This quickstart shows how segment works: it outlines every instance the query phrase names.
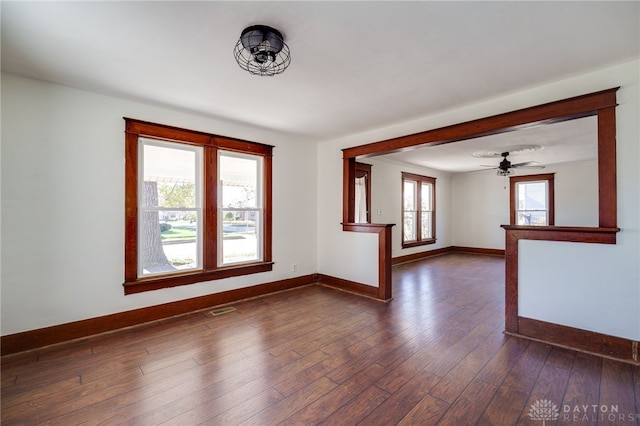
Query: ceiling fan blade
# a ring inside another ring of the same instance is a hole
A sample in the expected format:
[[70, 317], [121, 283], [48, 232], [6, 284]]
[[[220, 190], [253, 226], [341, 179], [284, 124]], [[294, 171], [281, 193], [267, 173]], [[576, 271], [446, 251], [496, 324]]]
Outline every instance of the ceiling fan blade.
[[[469, 173], [485, 172], [491, 169], [476, 169], [474, 170], [470, 170]], [[498, 169], [496, 168], [491, 168], [494, 169]]]
[[495, 165], [480, 165], [480, 167], [485, 167], [495, 169], [499, 168], [494, 166]]
[[512, 163], [511, 167], [515, 167], [530, 166], [538, 165], [540, 164], [536, 161], [527, 161], [529, 162], [525, 162], [513, 164]]
[[512, 166], [512, 168], [519, 168], [536, 169], [543, 169], [546, 167], [542, 165], [521, 165], [519, 166]]

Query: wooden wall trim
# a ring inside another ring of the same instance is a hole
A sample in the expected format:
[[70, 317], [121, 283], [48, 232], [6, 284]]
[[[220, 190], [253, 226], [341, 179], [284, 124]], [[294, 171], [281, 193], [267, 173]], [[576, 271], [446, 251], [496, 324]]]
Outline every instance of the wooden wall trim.
[[343, 216], [342, 223], [355, 223], [355, 189], [356, 167], [356, 158], [343, 158]]
[[4, 336], [0, 337], [1, 354], [5, 355], [33, 349], [115, 330], [148, 322], [167, 318], [215, 306], [234, 302], [307, 285], [317, 283], [317, 273], [303, 276], [212, 294], [169, 303], [82, 320]]
[[[371, 223], [371, 208], [372, 172], [372, 165], [358, 162], [355, 162], [355, 169], [354, 188], [355, 186], [355, 179], [365, 177], [366, 201], [366, 219], [367, 223]], [[355, 201], [354, 203], [354, 222], [355, 220]], [[354, 197], [355, 195], [355, 189], [354, 191]]]
[[[381, 299], [379, 289], [375, 287], [344, 279], [322, 274], [311, 274], [303, 276], [184, 300], [58, 325], [4, 336], [0, 338], [2, 356], [78, 339], [192, 312], [217, 306], [307, 285], [317, 284], [388, 302], [390, 299]], [[554, 345], [633, 363], [640, 365], [638, 350], [639, 342], [627, 339], [545, 322], [517, 316], [517, 303], [516, 310], [510, 314], [514, 316], [515, 327], [505, 327], [505, 334], [536, 340]], [[451, 252], [497, 255], [501, 250], [453, 246], [409, 255], [418, 259]], [[512, 238], [513, 242], [517, 243], [517, 239]]]
[[523, 317], [518, 317], [519, 333], [506, 333], [520, 337], [529, 338], [553, 345], [589, 353], [596, 355], [632, 363], [640, 365], [638, 350], [638, 342], [624, 338], [602, 334], [595, 332]]
[[616, 142], [616, 118], [615, 105], [606, 108], [598, 110], [598, 155], [599, 221], [599, 226], [604, 228], [611, 227], [617, 227], [617, 165]]
[[620, 228], [602, 228], [580, 227], [544, 226], [529, 226], [507, 225], [501, 225], [501, 227], [519, 239], [534, 240], [562, 241], [569, 242], [595, 243], [608, 244], [616, 244], [616, 234], [620, 232]]
[[[184, 300], [117, 313], [13, 334], [0, 337], [1, 352], [2, 356], [34, 349], [113, 331], [123, 328], [190, 313], [200, 310], [262, 296], [281, 291], [314, 284], [318, 284], [334, 288], [384, 301], [384, 288], [382, 294], [379, 288], [327, 275], [314, 273], [302, 276], [223, 292]], [[379, 230], [387, 227], [378, 225]]]
[[261, 262], [252, 264], [243, 264], [236, 267], [221, 268], [209, 271], [200, 272], [196, 272], [192, 274], [172, 275], [164, 277], [153, 277], [147, 280], [142, 279], [132, 282], [127, 282], [123, 283], [125, 296], [126, 295], [172, 287], [191, 284], [211, 280], [218, 280], [227, 278], [271, 271], [273, 270], [273, 262]]
[[485, 255], [494, 256], [505, 256], [505, 250], [501, 249], [479, 248], [475, 247], [451, 246], [451, 251], [458, 253], [468, 253]]
[[619, 87], [601, 91], [531, 107], [435, 129], [349, 148], [343, 149], [343, 155], [345, 159], [353, 157], [376, 155], [400, 151], [419, 146], [438, 145], [476, 137], [502, 133], [541, 124], [546, 124], [595, 115], [597, 111], [609, 108], [616, 108], [616, 93]]
[[317, 274], [317, 282], [319, 284], [345, 291], [378, 299], [378, 288], [376, 287], [348, 280], [322, 274]]
[[444, 247], [446, 248], [432, 249], [434, 250], [423, 251], [411, 254], [400, 256], [394, 257], [392, 260], [392, 264], [395, 265], [419, 260], [444, 254], [449, 253], [453, 251], [452, 247]]
[[466, 253], [495, 256], [505, 256], [505, 250], [499, 249], [480, 248], [474, 247], [452, 246], [415, 253], [407, 255], [394, 257], [392, 261], [393, 266], [400, 264], [415, 261], [448, 253]]
[[518, 333], [518, 302], [519, 298], [518, 291], [518, 260], [519, 256], [518, 249], [518, 237], [515, 233], [507, 231], [505, 238], [505, 332]]

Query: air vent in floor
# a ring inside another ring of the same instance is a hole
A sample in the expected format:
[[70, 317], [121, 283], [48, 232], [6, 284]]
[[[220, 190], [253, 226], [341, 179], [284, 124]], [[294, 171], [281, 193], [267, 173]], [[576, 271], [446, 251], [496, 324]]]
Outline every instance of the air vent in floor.
[[236, 309], [237, 308], [233, 307], [228, 306], [230, 307], [223, 307], [215, 309], [211, 311], [210, 312], [211, 315], [216, 316], [224, 314], [231, 312], [236, 311]]

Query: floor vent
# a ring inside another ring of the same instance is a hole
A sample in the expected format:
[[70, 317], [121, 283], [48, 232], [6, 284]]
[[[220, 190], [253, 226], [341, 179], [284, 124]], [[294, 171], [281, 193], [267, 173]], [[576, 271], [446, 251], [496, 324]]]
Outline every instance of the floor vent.
[[224, 314], [231, 312], [236, 311], [236, 308], [234, 307], [220, 307], [222, 308], [215, 309], [211, 311], [210, 312], [211, 315], [216, 316]]

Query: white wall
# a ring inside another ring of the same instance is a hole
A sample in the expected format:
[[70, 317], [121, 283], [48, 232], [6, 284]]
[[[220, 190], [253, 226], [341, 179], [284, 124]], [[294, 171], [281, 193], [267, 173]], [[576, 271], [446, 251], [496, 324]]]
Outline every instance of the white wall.
[[347, 232], [342, 232], [342, 187], [343, 163], [340, 143], [328, 142], [318, 145], [318, 214], [317, 221], [318, 257], [318, 272], [335, 277], [378, 287], [378, 237], [374, 234]]
[[[427, 251], [451, 246], [451, 174], [444, 172], [406, 164], [402, 164], [376, 157], [362, 159], [361, 162], [372, 165], [372, 203], [371, 207], [372, 213], [371, 219], [373, 223], [390, 223], [397, 224], [392, 229], [392, 257], [404, 256], [418, 252]], [[424, 246], [403, 249], [401, 235], [402, 218], [401, 181], [402, 171], [436, 178], [436, 243]], [[377, 214], [380, 209], [381, 214]]]
[[[259, 284], [316, 272], [316, 172], [315, 168], [316, 145], [283, 138], [261, 129], [83, 91], [6, 74], [2, 74], [2, 316], [3, 335]], [[124, 116], [275, 145], [273, 164], [273, 271], [125, 296], [123, 292], [124, 231]], [[292, 263], [297, 263], [298, 271], [292, 272]]]
[[[617, 117], [618, 224], [622, 231], [618, 236], [618, 245], [569, 244], [548, 242], [522, 242], [525, 255], [520, 258], [520, 290], [524, 296], [520, 300], [520, 315], [532, 318], [638, 340], [640, 336], [640, 212], [638, 204], [640, 189], [639, 169], [640, 165], [638, 119], [639, 112], [639, 62], [637, 60], [471, 105], [417, 120], [322, 143], [318, 148], [318, 203], [322, 210], [318, 218], [318, 272], [337, 276], [348, 272], [350, 279], [363, 282], [372, 272], [356, 264], [348, 264], [352, 256], [349, 245], [363, 236], [339, 232], [341, 209], [342, 149], [502, 113], [619, 86]], [[458, 226], [462, 226], [459, 217], [453, 216], [454, 245], [474, 245], [459, 238]], [[576, 294], [584, 295], [591, 303], [584, 305], [575, 299]], [[528, 294], [548, 295], [543, 300], [525, 296]], [[589, 265], [589, 270], [595, 269], [597, 273], [584, 273], [583, 265]], [[452, 201], [453, 211], [457, 213], [459, 205]], [[453, 177], [454, 192], [458, 184]]]
[[572, 163], [549, 166], [543, 172], [548, 173], [555, 173], [554, 179], [555, 199], [555, 226], [579, 226], [598, 227], [598, 169], [597, 160]]
[[[509, 177], [498, 177], [493, 169], [487, 171], [454, 174], [452, 178], [453, 214], [453, 246], [501, 249], [505, 249], [505, 232], [500, 226], [510, 222], [510, 200]], [[595, 160], [546, 166], [544, 170], [533, 171], [522, 169], [516, 171], [515, 176], [542, 173], [554, 173], [555, 211], [555, 226], [579, 226], [598, 227], [598, 187], [597, 164]]]
[[499, 226], [509, 223], [509, 205], [510, 201], [509, 190], [509, 182], [508, 178], [497, 176], [494, 170], [487, 170], [478, 172], [466, 173], [460, 173], [453, 175], [453, 195], [452, 208], [454, 225], [452, 238], [454, 246], [494, 249], [505, 249], [505, 237], [504, 230]]

